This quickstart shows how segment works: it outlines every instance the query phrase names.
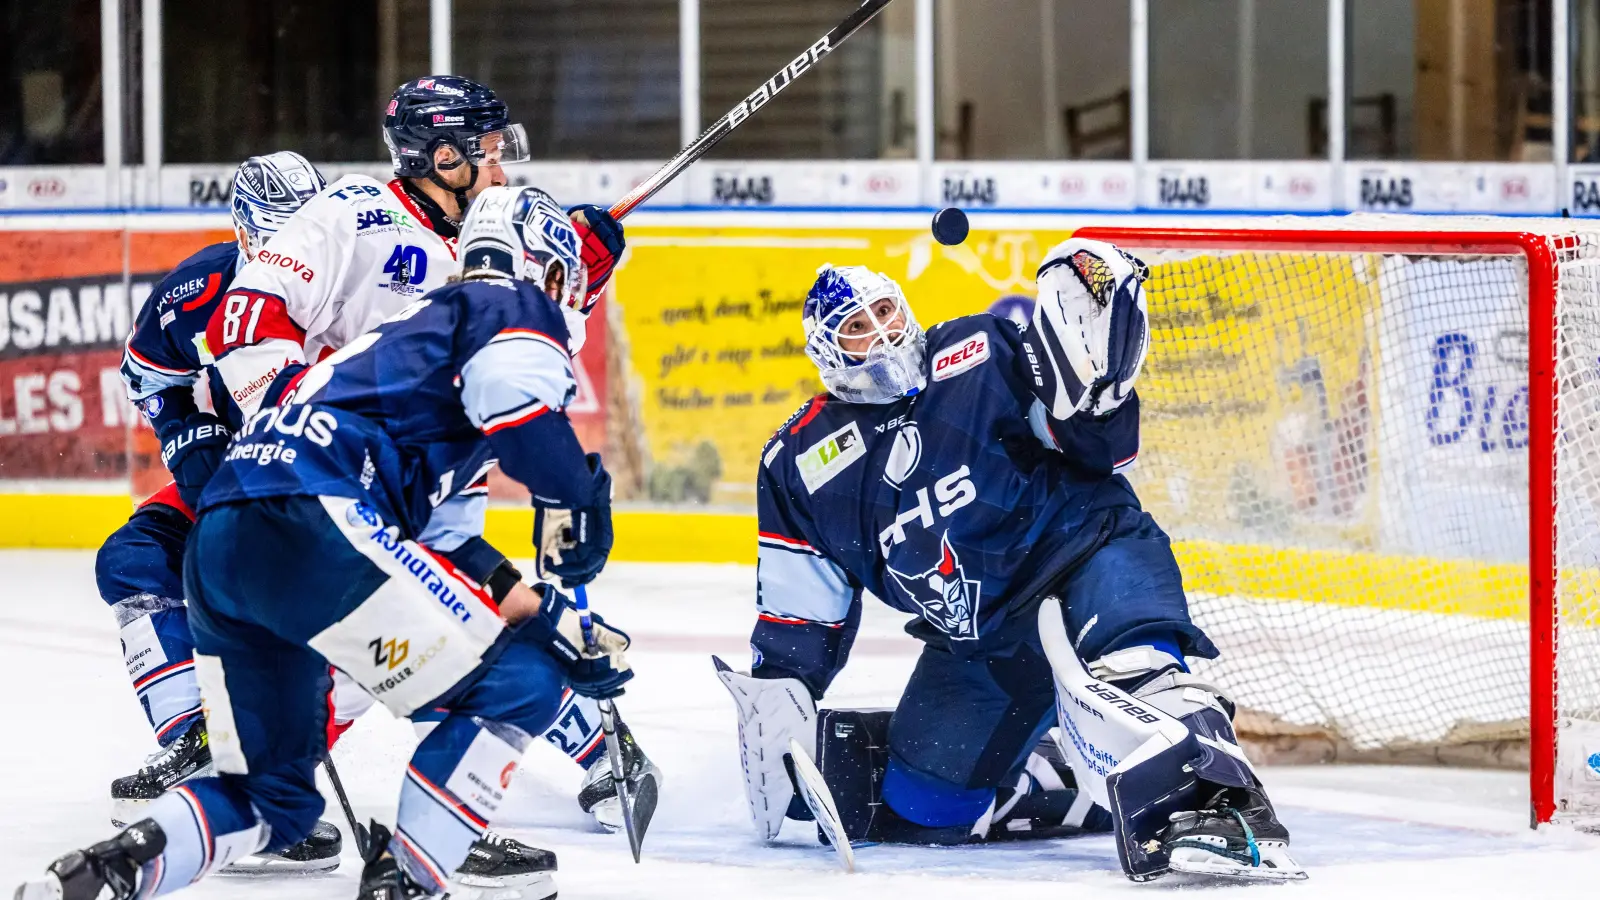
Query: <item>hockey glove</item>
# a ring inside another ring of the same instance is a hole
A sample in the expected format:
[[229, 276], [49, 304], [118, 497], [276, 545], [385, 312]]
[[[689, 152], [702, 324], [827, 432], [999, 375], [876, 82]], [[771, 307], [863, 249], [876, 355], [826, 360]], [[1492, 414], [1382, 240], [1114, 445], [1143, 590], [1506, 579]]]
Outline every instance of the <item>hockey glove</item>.
[[562, 586], [570, 589], [593, 580], [605, 565], [613, 544], [611, 513], [611, 477], [603, 467], [599, 454], [590, 453], [586, 457], [593, 479], [591, 499], [587, 505], [575, 508], [565, 508], [543, 502], [536, 494], [532, 502], [535, 510], [533, 537], [537, 578], [542, 581], [560, 580]]
[[232, 436], [226, 424], [218, 417], [210, 413], [194, 412], [180, 422], [173, 422], [159, 435], [162, 446], [162, 461], [172, 475], [182, 500], [190, 509], [198, 510], [198, 502], [203, 489], [220, 466], [224, 452]]
[[1099, 416], [1116, 409], [1131, 393], [1148, 349], [1147, 311], [1142, 284], [1148, 271], [1144, 264], [1109, 243], [1073, 238], [1051, 249], [1037, 273], [1038, 293], [1029, 340], [1042, 350], [1049, 363], [1035, 387], [1053, 419], [1064, 420], [1083, 410]]
[[586, 307], [591, 306], [600, 296], [625, 248], [624, 226], [605, 208], [593, 205], [580, 205], [568, 210], [582, 241], [581, 257], [588, 270], [588, 293]]
[[570, 687], [577, 694], [599, 700], [615, 697], [624, 693], [622, 686], [635, 675], [624, 655], [632, 642], [627, 634], [606, 624], [600, 615], [591, 613], [592, 633], [595, 643], [594, 651], [587, 650], [578, 612], [572, 601], [546, 584], [543, 588], [545, 602], [539, 617], [550, 630], [549, 643], [551, 651], [565, 666]]

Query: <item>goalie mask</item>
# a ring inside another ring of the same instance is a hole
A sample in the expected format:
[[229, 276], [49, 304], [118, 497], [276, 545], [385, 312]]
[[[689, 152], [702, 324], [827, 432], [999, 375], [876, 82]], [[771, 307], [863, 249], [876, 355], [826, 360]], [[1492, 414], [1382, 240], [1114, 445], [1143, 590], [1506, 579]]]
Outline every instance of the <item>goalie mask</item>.
[[[578, 235], [566, 212], [546, 193], [538, 188], [504, 186], [487, 188], [473, 203], [462, 227], [459, 244], [463, 279], [509, 279], [527, 281], [539, 286], [561, 308], [570, 328], [581, 325], [586, 295], [587, 268], [581, 259]], [[581, 330], [573, 334], [580, 341]]]
[[818, 270], [818, 278], [808, 294], [803, 309], [807, 355], [818, 368], [827, 391], [847, 402], [881, 404], [918, 393], [927, 383], [924, 369], [925, 336], [898, 284], [886, 276], [861, 266], [835, 267], [827, 263]]

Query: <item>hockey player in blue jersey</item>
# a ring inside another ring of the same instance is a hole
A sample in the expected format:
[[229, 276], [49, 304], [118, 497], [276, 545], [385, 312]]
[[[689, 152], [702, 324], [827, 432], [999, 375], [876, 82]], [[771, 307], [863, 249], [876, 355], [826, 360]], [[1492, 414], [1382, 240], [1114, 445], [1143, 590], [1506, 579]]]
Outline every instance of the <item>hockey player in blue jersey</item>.
[[[129, 397], [146, 417], [163, 446], [163, 459], [175, 480], [143, 502], [131, 518], [104, 542], [97, 557], [96, 574], [100, 594], [116, 614], [128, 674], [161, 748], [137, 773], [115, 780], [111, 787], [113, 820], [120, 824], [140, 818], [139, 809], [179, 780], [209, 770], [210, 761], [181, 582], [183, 552], [200, 492], [217, 464], [240, 417], [220, 379], [206, 379], [212, 412], [196, 404], [196, 387], [211, 360], [200, 338], [240, 265], [254, 258], [283, 224], [327, 183], [319, 171], [298, 153], [280, 152], [248, 159], [237, 169], [232, 183], [231, 210], [236, 240], [209, 245], [182, 262], [159, 282], [140, 311], [126, 343], [121, 372]], [[322, 822], [307, 841], [283, 854], [249, 860], [253, 868], [305, 871], [337, 867], [341, 841], [334, 826]]]
[[524, 748], [556, 716], [566, 687], [592, 697], [615, 697], [632, 674], [624, 655], [629, 639], [596, 616], [590, 645], [572, 604], [554, 587], [522, 585], [519, 572], [478, 538], [474, 552], [435, 553], [414, 538], [494, 461], [533, 493], [537, 574], [573, 586], [588, 582], [603, 568], [611, 546], [610, 479], [596, 455], [585, 456], [563, 410], [576, 392], [562, 308], [583, 303], [585, 274], [575, 230], [562, 209], [537, 188], [492, 188], [476, 201], [462, 231], [463, 280], [436, 290], [307, 371], [281, 405], [264, 409], [247, 420], [204, 493], [186, 561], [185, 585], [217, 776], [189, 780], [150, 804], [145, 817], [110, 840], [60, 858], [45, 878], [18, 889], [20, 900], [151, 897], [171, 892], [248, 853], [290, 845], [304, 837], [324, 805], [312, 776], [325, 744], [327, 667], [336, 664], [399, 716], [441, 708], [447, 715], [418, 747], [407, 770], [394, 832], [375, 824], [359, 897], [386, 900], [438, 895], [497, 809]]
[[[1134, 387], [1148, 347], [1142, 264], [1108, 244], [1074, 238], [1051, 250], [1041, 267], [1030, 326], [986, 313], [947, 321], [922, 332], [897, 283], [861, 267], [823, 267], [803, 306], [807, 348], [827, 390], [800, 409], [767, 443], [758, 476], [759, 564], [751, 675], [716, 665], [738, 708], [747, 795], [759, 836], [774, 838], [784, 817], [811, 818], [791, 779], [790, 738], [820, 765], [838, 808], [811, 807], [848, 840], [944, 843], [1114, 830], [1124, 873], [1139, 881], [1170, 871], [1257, 878], [1304, 877], [1287, 852], [1288, 836], [1231, 730], [1232, 703], [1219, 689], [1188, 673], [1186, 658], [1215, 658], [1218, 651], [1188, 614], [1179, 568], [1164, 534], [1121, 474], [1137, 457], [1139, 402]], [[846, 661], [867, 592], [916, 617], [906, 630], [926, 645], [893, 715], [815, 707]]]

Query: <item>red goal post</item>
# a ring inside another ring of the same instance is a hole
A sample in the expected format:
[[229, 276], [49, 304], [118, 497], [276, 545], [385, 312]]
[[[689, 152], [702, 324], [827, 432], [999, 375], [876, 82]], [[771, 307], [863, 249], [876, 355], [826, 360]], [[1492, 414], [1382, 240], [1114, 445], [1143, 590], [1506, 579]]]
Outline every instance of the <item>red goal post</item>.
[[1584, 491], [1590, 471], [1600, 485], [1599, 403], [1586, 402], [1600, 387], [1600, 230], [1572, 221], [1454, 220], [1426, 217], [1349, 217], [1338, 229], [1284, 224], [1246, 228], [1086, 227], [1074, 235], [1113, 242], [1150, 263], [1151, 357], [1140, 383], [1146, 430], [1135, 482], [1145, 503], [1173, 535], [1197, 618], [1225, 654], [1210, 670], [1274, 742], [1313, 737], [1324, 759], [1520, 762], [1526, 752], [1534, 823], [1600, 816], [1600, 560], [1582, 523], [1600, 524], [1600, 488]]

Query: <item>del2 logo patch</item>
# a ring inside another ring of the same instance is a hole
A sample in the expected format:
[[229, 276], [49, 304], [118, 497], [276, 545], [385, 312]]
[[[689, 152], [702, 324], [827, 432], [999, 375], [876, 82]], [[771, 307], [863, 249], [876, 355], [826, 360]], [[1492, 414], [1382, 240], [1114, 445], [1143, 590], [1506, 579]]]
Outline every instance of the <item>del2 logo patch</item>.
[[932, 367], [932, 379], [937, 382], [959, 375], [987, 361], [990, 355], [986, 332], [979, 332], [941, 351], [935, 356]]

